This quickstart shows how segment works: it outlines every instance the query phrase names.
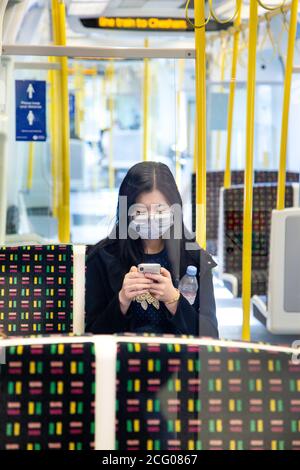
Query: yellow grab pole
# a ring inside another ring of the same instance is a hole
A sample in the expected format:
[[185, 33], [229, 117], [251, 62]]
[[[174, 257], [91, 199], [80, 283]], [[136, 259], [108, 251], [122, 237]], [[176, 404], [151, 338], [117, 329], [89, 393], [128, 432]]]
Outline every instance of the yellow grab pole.
[[[220, 81], [221, 79], [221, 84], [219, 92], [224, 94], [224, 87], [222, 83], [224, 81], [225, 75], [225, 68], [226, 48], [225, 40], [224, 37], [222, 43], [223, 41], [221, 56], [221, 67], [220, 65], [221, 70]], [[221, 143], [222, 131], [218, 129], [217, 133], [216, 152], [216, 169], [220, 169], [221, 157]]]
[[268, 151], [264, 151], [263, 154], [263, 168], [267, 169], [268, 167], [269, 169], [270, 163], [269, 153]]
[[227, 125], [227, 134], [226, 155], [226, 159], [224, 179], [224, 187], [228, 189], [231, 185], [231, 158], [232, 136], [234, 105], [236, 85], [236, 75], [239, 45], [240, 31], [241, 17], [242, 3], [238, 15], [233, 25], [237, 28], [234, 34], [233, 47], [232, 64], [230, 85], [229, 96], [228, 108]]
[[197, 136], [198, 132], [197, 131], [198, 127], [197, 122], [197, 114], [195, 111], [194, 124], [194, 152], [193, 167], [193, 171], [195, 175], [197, 171], [197, 158], [198, 154], [197, 147]]
[[75, 133], [76, 137], [80, 138], [80, 127], [81, 101], [81, 73], [80, 66], [77, 62], [74, 65], [74, 76], [75, 98]]
[[[147, 162], [148, 156], [149, 134], [149, 106], [150, 84], [150, 74], [149, 59], [145, 57], [144, 62], [144, 82], [143, 105], [143, 160]], [[145, 38], [144, 44], [145, 48], [149, 47], [149, 40]]]
[[27, 182], [27, 190], [29, 190], [32, 188], [33, 170], [34, 152], [35, 148], [34, 146], [34, 142], [30, 142], [29, 144], [28, 159], [28, 163]]
[[[55, 70], [49, 70], [50, 96], [50, 118], [51, 122], [50, 126], [51, 134], [52, 172], [52, 179], [53, 183], [52, 190], [52, 209], [53, 217], [58, 217], [59, 192], [60, 187], [58, 183], [59, 175], [59, 170], [61, 139], [61, 131], [62, 125], [61, 125], [60, 100], [59, 96], [60, 92], [60, 87], [59, 78]], [[53, 38], [54, 44], [59, 44], [59, 31], [58, 22], [57, 3], [52, 0], [52, 20]], [[60, 63], [58, 58], [50, 57], [49, 59], [50, 63]]]
[[257, 39], [258, 17], [258, 9], [257, 0], [250, 0], [249, 36], [248, 57], [247, 94], [246, 138], [246, 158], [244, 196], [243, 244], [242, 263], [242, 292], [243, 314], [243, 319], [242, 336], [243, 340], [250, 340], [250, 324], [251, 290], [252, 252], [252, 221], [253, 199], [253, 169], [254, 147], [254, 128], [255, 106], [256, 67], [256, 53]]
[[[57, 99], [56, 97], [57, 89], [55, 71], [51, 69], [48, 74], [48, 78], [50, 86], [50, 124], [51, 146], [51, 161], [52, 183], [52, 213], [53, 217], [57, 217], [57, 203], [58, 205], [57, 196], [57, 172], [58, 150], [58, 136], [57, 121], [56, 116], [57, 114], [56, 109]], [[55, 59], [50, 57], [49, 60], [50, 63], [55, 63]]]
[[175, 175], [176, 182], [179, 188], [180, 187], [181, 181], [181, 171], [180, 154], [180, 150], [179, 146], [180, 142], [180, 129], [181, 131], [180, 122], [180, 114], [182, 103], [182, 90], [184, 82], [185, 66], [185, 59], [179, 59], [178, 76], [178, 80], [177, 101], [177, 120], [176, 118], [177, 124], [177, 136], [176, 140], [177, 140], [176, 152]]
[[113, 136], [114, 120], [114, 105], [113, 88], [113, 84], [115, 73], [114, 62], [112, 61], [110, 66], [109, 73], [110, 88], [109, 99], [109, 105], [110, 123], [109, 146], [109, 188], [112, 190], [115, 186], [115, 177], [113, 164], [114, 148]]
[[205, 20], [205, 0], [196, 0], [194, 4], [195, 16], [195, 41], [196, 59], [195, 63], [196, 71], [196, 109], [195, 118], [196, 140], [195, 144], [196, 154], [196, 239], [202, 248], [206, 249], [206, 71], [205, 28], [204, 24]]
[[84, 76], [85, 74], [83, 68], [79, 64], [75, 64], [75, 78], [74, 82], [76, 91], [75, 92], [75, 134], [80, 140], [81, 136], [81, 127], [84, 116], [84, 107], [85, 85], [85, 81]]
[[[70, 243], [70, 157], [69, 138], [70, 134], [69, 115], [68, 77], [68, 61], [66, 57], [62, 57], [59, 61], [62, 69], [59, 72], [59, 85], [58, 89], [60, 92], [59, 100], [60, 106], [59, 110], [61, 114], [62, 121], [61, 136], [61, 161], [60, 170], [61, 176], [59, 192], [58, 223], [58, 233], [59, 241], [63, 243]], [[65, 5], [58, 0], [53, 0], [57, 17], [58, 37], [60, 45], [66, 45], [66, 26]]]
[[282, 210], [285, 206], [285, 196], [286, 174], [287, 138], [288, 140], [289, 110], [292, 78], [293, 64], [296, 34], [297, 28], [298, 0], [292, 0], [290, 19], [288, 42], [287, 51], [286, 68], [284, 86], [283, 108], [281, 130], [280, 157], [280, 164], [278, 178], [277, 201], [277, 210]]

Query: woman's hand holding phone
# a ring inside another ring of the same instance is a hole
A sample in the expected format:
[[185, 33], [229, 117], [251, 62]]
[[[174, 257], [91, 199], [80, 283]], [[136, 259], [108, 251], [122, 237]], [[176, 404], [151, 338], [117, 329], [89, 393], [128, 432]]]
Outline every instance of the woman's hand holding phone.
[[151, 287], [154, 283], [152, 279], [147, 279], [144, 274], [139, 272], [136, 266], [132, 266], [130, 270], [124, 277], [123, 284], [121, 289], [119, 293], [119, 299], [121, 311], [124, 315], [126, 314], [132, 301], [136, 296], [149, 292]]
[[153, 284], [149, 287], [150, 294], [158, 300], [164, 302], [170, 313], [175, 314], [177, 309], [178, 301], [179, 299], [172, 301], [178, 297], [178, 290], [174, 287], [171, 276], [170, 272], [166, 269], [162, 267], [161, 270], [161, 274], [157, 274], [145, 273], [145, 278], [153, 281]]

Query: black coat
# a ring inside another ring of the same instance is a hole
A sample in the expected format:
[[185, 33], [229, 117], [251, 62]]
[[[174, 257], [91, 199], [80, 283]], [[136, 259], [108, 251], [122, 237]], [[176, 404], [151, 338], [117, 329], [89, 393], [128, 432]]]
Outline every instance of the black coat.
[[[96, 334], [109, 334], [129, 332], [133, 331], [133, 317], [130, 306], [126, 315], [122, 314], [120, 308], [118, 294], [122, 286], [124, 276], [126, 272], [122, 269], [119, 261], [111, 246], [97, 248], [87, 259], [86, 276], [86, 331]], [[216, 264], [207, 251], [200, 249], [197, 256], [193, 253], [190, 264], [196, 265], [200, 274], [198, 278], [199, 288], [195, 302], [192, 306], [181, 294], [175, 315], [171, 314], [161, 301], [161, 308], [170, 324], [171, 332], [178, 335], [186, 335], [218, 337], [218, 329], [216, 315], [216, 310], [211, 270]], [[182, 266], [185, 273], [186, 266]]]

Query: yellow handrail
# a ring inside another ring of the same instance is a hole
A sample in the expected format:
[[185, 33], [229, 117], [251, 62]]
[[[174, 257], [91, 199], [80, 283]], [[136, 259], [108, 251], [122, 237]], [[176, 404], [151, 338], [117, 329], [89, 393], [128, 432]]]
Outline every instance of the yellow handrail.
[[29, 144], [28, 155], [28, 163], [27, 182], [27, 190], [30, 190], [32, 187], [33, 174], [33, 170], [34, 154], [35, 146], [34, 142], [30, 142]]
[[195, 111], [194, 124], [194, 152], [193, 167], [193, 171], [196, 175], [197, 169], [197, 161], [198, 157], [197, 142], [197, 136], [198, 130], [197, 132], [198, 127], [197, 120], [197, 114]]
[[257, 0], [250, 0], [249, 37], [248, 60], [247, 93], [247, 108], [246, 131], [246, 166], [245, 170], [244, 203], [243, 237], [242, 270], [242, 291], [243, 313], [243, 319], [242, 336], [243, 340], [250, 340], [251, 335], [250, 330], [251, 285], [252, 257], [252, 221], [253, 199], [253, 170], [254, 148], [254, 128], [255, 106], [256, 66], [256, 53], [258, 20], [258, 9]]
[[288, 139], [289, 110], [290, 100], [291, 88], [295, 43], [297, 27], [298, 5], [298, 0], [292, 0], [292, 4], [290, 18], [290, 23], [288, 40], [287, 53], [286, 68], [284, 86], [283, 108], [281, 128], [280, 158], [280, 164], [278, 178], [277, 203], [277, 210], [282, 210], [285, 206], [285, 196], [286, 174], [287, 139]]
[[[225, 78], [226, 60], [227, 51], [226, 44], [226, 39], [224, 35], [223, 35], [221, 40], [222, 48], [221, 46], [220, 59], [220, 71], [221, 69], [220, 79], [221, 83], [219, 92], [224, 94], [224, 89], [223, 82]], [[222, 131], [218, 129], [217, 133], [216, 150], [216, 169], [219, 169], [221, 165], [221, 149]]]
[[[60, 108], [60, 80], [56, 70], [49, 70], [50, 96], [50, 120], [51, 144], [52, 162], [51, 166], [53, 183], [52, 188], [52, 216], [58, 218], [58, 209], [60, 198], [61, 185], [59, 181], [59, 177], [60, 173], [59, 169], [60, 165], [61, 133], [62, 124]], [[52, 7], [51, 11], [52, 17], [52, 22], [53, 38], [54, 44], [58, 45], [60, 43], [59, 34], [57, 3], [56, 1], [52, 0]], [[50, 63], [60, 63], [59, 59], [52, 57], [49, 58]]]
[[[149, 134], [149, 106], [150, 84], [149, 58], [144, 58], [144, 83], [143, 106], [143, 160], [146, 161], [148, 160], [148, 156]], [[149, 40], [145, 38], [144, 45], [145, 47], [149, 47]]]
[[84, 109], [83, 103], [84, 99], [84, 84], [83, 71], [79, 64], [75, 64], [74, 68], [75, 74], [75, 78], [74, 82], [75, 88], [75, 133], [76, 137], [81, 138], [81, 127], [83, 119]]
[[[58, 73], [59, 81], [58, 91], [60, 95], [58, 98], [60, 105], [59, 110], [61, 114], [62, 123], [61, 134], [61, 162], [60, 166], [59, 193], [58, 222], [58, 233], [59, 241], [63, 243], [70, 243], [70, 160], [69, 137], [70, 139], [69, 110], [68, 81], [68, 62], [67, 57], [61, 57], [59, 60], [61, 68]], [[54, 8], [54, 15], [56, 20], [57, 36], [60, 45], [66, 45], [66, 26], [65, 5], [58, 0], [52, 0], [52, 8]]]
[[237, 64], [239, 49], [239, 43], [240, 33], [239, 28], [241, 21], [241, 17], [242, 3], [237, 17], [235, 20], [234, 26], [238, 29], [234, 34], [234, 35], [231, 76], [228, 107], [227, 128], [228, 128], [227, 133], [226, 158], [226, 162], [224, 178], [224, 187], [228, 189], [231, 185], [231, 158], [232, 136], [233, 121], [234, 109], [234, 105], [236, 85], [236, 78]]
[[196, 105], [195, 122], [196, 152], [196, 239], [202, 248], [206, 249], [206, 60], [205, 27], [197, 27], [205, 22], [205, 4], [204, 0], [197, 0], [194, 5], [195, 15], [195, 40], [196, 60], [195, 64], [196, 72]]
[[115, 176], [113, 164], [114, 148], [113, 134], [114, 120], [114, 105], [113, 88], [113, 84], [115, 73], [114, 62], [112, 61], [110, 66], [109, 73], [109, 78], [110, 84], [109, 91], [109, 100], [108, 98], [109, 105], [110, 123], [109, 146], [109, 188], [112, 189], [115, 187]]
[[181, 173], [180, 150], [179, 146], [180, 142], [180, 132], [181, 128], [180, 123], [180, 115], [182, 100], [182, 90], [184, 82], [185, 66], [185, 59], [179, 59], [178, 68], [178, 79], [177, 102], [177, 107], [176, 111], [177, 117], [176, 121], [177, 123], [176, 127], [177, 133], [176, 139], [177, 143], [176, 148], [176, 153], [175, 174], [176, 182], [179, 188], [180, 187], [181, 181]]

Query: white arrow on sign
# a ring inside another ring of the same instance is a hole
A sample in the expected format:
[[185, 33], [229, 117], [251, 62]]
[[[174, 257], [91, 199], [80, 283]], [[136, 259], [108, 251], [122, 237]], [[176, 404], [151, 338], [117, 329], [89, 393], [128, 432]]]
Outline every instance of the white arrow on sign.
[[33, 85], [30, 83], [27, 89], [27, 93], [30, 100], [31, 99], [33, 98], [33, 95], [35, 92]]
[[27, 119], [30, 126], [32, 126], [35, 119], [34, 113], [30, 110], [27, 116]]

